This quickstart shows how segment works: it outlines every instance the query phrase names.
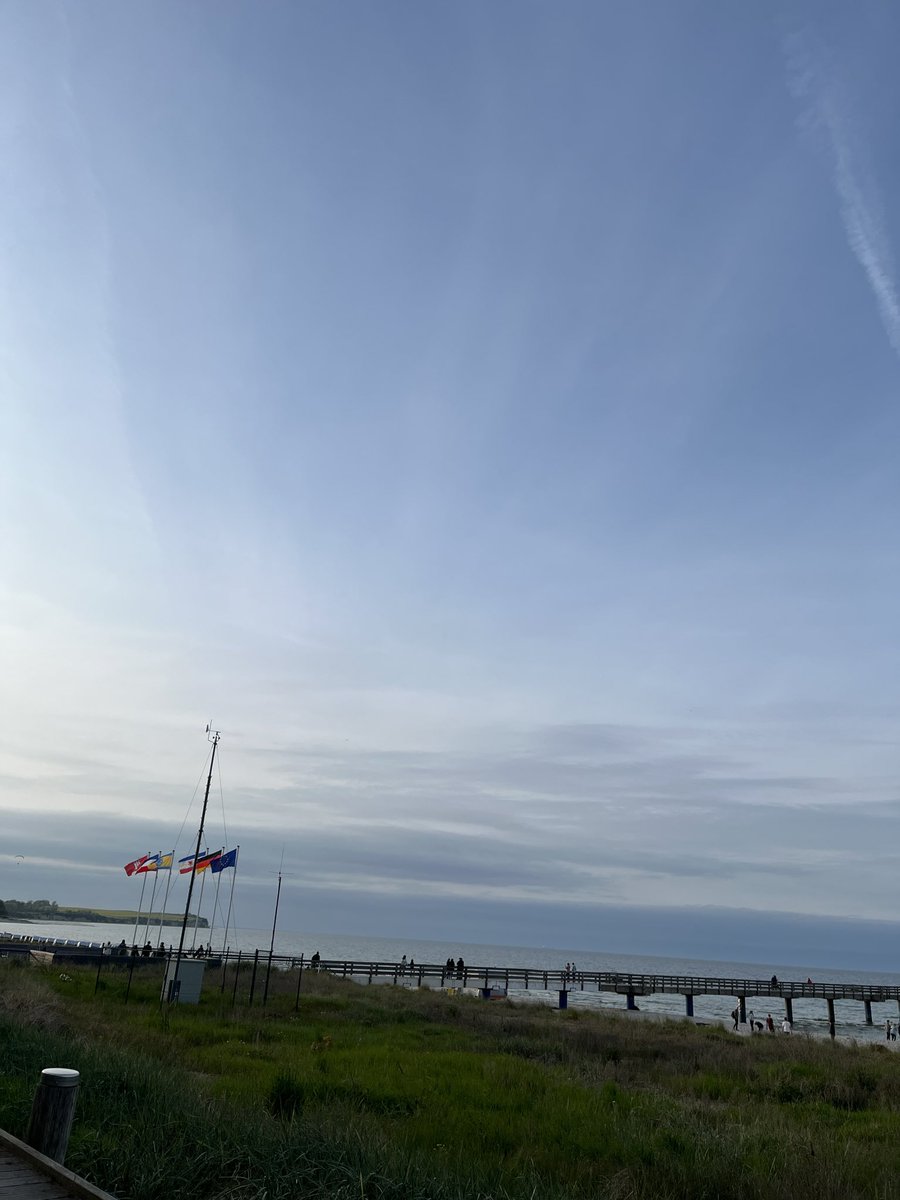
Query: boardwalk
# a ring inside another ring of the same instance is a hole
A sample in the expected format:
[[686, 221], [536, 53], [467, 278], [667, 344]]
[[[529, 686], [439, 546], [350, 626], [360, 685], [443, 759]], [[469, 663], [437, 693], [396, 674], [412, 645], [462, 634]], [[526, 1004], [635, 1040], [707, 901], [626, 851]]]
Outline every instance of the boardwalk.
[[114, 1198], [38, 1152], [4, 1131], [0, 1130], [0, 1200], [69, 1200], [73, 1197], [80, 1197], [84, 1200], [114, 1200]]

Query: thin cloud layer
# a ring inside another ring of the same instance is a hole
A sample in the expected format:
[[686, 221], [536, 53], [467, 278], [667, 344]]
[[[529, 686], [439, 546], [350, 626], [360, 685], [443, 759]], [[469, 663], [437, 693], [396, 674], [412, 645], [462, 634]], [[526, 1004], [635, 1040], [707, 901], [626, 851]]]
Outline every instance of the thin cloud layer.
[[804, 107], [802, 122], [804, 127], [824, 132], [827, 150], [832, 166], [832, 178], [849, 247], [862, 268], [873, 293], [884, 329], [895, 353], [900, 357], [900, 303], [894, 271], [893, 256], [883, 213], [883, 202], [871, 172], [863, 165], [864, 137], [851, 116], [850, 103], [842, 88], [833, 57], [811, 30], [788, 39], [786, 46], [789, 83], [792, 91]]

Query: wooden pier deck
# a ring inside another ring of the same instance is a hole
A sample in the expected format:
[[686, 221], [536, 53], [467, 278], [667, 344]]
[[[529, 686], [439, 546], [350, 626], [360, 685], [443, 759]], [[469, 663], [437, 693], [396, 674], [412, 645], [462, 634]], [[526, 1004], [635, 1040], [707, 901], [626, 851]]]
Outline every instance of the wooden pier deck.
[[0, 1130], [0, 1200], [69, 1200], [73, 1197], [79, 1197], [83, 1200], [114, 1200], [113, 1197], [37, 1151], [5, 1131]]

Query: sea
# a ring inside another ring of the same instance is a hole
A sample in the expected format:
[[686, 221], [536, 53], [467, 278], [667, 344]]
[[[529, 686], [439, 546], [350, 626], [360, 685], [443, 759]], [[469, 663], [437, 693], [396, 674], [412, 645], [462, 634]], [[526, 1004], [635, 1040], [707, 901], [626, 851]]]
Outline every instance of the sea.
[[[609, 971], [627, 974], [681, 975], [768, 980], [775, 974], [782, 980], [900, 986], [900, 973], [818, 968], [813, 964], [753, 963], [614, 954], [576, 949], [514, 946], [278, 931], [273, 948], [276, 955], [308, 958], [317, 950], [323, 959], [395, 962], [405, 955], [419, 964], [446, 962], [448, 957], [463, 958], [469, 968], [531, 967], [541, 970], [561, 970], [568, 962], [577, 971]], [[148, 935], [143, 925], [136, 938], [134, 924], [70, 924], [62, 922], [3, 922], [0, 932], [92, 942], [145, 941]], [[861, 1042], [885, 1042], [884, 1021], [898, 1022], [897, 1002], [872, 1003], [873, 1026], [865, 1025], [863, 1003], [856, 1001], [835, 1001], [836, 1036]], [[825, 1001], [794, 999], [794, 1034], [828, 1037]], [[735, 999], [728, 996], [696, 996], [694, 1003], [694, 1020], [699, 1023], [729, 1025]], [[568, 995], [569, 1009], [625, 1011], [625, 997], [576, 987]], [[639, 1011], [649, 1016], [677, 1018], [685, 1016], [684, 997], [663, 994], [638, 998]], [[232, 952], [270, 951], [271, 931], [241, 928], [229, 932], [228, 949]], [[509, 988], [510, 1000], [557, 1007], [558, 990]], [[760, 997], [755, 1007], [753, 997], [746, 1002], [759, 1021], [771, 1013], [778, 1027], [784, 1014], [782, 1001]], [[166, 926], [162, 940], [175, 938], [179, 930]], [[221, 949], [221, 936], [213, 934], [213, 948]], [[209, 931], [197, 930], [198, 942]], [[157, 929], [150, 936], [155, 945]]]

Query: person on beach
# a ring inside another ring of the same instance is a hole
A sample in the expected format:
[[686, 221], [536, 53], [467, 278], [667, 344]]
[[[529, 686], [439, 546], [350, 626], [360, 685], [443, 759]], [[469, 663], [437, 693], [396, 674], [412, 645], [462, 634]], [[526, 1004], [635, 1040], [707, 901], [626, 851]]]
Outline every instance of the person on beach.
[[892, 1035], [893, 1029], [891, 1020], [887, 1019], [884, 1026], [885, 1034], [885, 1040], [888, 1041], [892, 1040]]
[[733, 1030], [738, 1032], [739, 1024], [739, 1008], [735, 1006], [735, 1009], [731, 1011], [731, 1016], [733, 1023]]
[[770, 1012], [766, 1019], [766, 1031], [769, 1033], [775, 1033], [775, 1028], [774, 1021]]
[[786, 1034], [792, 1034], [792, 1025], [790, 1020], [786, 1016], [782, 1023], [782, 1032]]

